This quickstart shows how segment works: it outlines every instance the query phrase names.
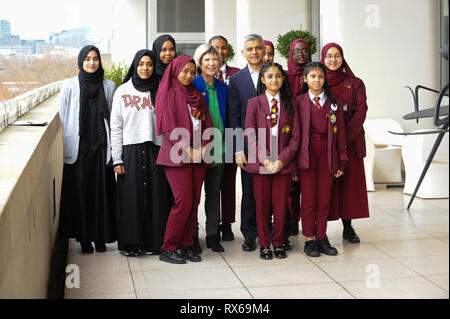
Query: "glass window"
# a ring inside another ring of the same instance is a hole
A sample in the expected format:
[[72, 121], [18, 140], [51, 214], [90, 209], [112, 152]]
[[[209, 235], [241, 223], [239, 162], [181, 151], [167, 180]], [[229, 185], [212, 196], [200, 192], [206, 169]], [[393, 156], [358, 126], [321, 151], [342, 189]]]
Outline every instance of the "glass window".
[[193, 57], [194, 54], [196, 49], [200, 46], [201, 43], [191, 44], [181, 43], [177, 43], [176, 49], [177, 53], [178, 56], [184, 54]]
[[205, 0], [157, 0], [157, 33], [183, 32], [205, 32]]

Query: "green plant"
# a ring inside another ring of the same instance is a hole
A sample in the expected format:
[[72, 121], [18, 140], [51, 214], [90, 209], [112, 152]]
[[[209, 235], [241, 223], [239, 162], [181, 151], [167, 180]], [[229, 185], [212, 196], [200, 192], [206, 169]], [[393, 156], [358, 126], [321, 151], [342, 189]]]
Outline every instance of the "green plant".
[[309, 33], [308, 31], [292, 30], [282, 35], [278, 35], [277, 40], [277, 44], [276, 48], [281, 55], [286, 59], [289, 59], [289, 50], [291, 42], [297, 39], [304, 39], [310, 44], [311, 48], [311, 54], [315, 53], [317, 49], [316, 42], [317, 42], [317, 38]]
[[225, 59], [225, 63], [227, 64], [228, 63], [234, 58], [235, 54], [235, 52], [232, 45], [230, 44], [228, 44], [229, 50], [227, 55]]
[[116, 86], [116, 88], [121, 85], [123, 80], [125, 77], [127, 73], [129, 68], [126, 64], [120, 62], [118, 63], [112, 63], [110, 67], [105, 70], [104, 77], [114, 82]]

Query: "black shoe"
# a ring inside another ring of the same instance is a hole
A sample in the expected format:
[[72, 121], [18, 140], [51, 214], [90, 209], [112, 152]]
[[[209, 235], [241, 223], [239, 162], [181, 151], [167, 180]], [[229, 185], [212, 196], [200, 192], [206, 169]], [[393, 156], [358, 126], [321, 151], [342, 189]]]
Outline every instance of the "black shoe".
[[293, 249], [291, 244], [290, 243], [290, 242], [287, 238], [284, 243], [283, 242], [282, 247], [285, 249], [283, 250], [289, 251]]
[[265, 260], [269, 260], [273, 259], [273, 255], [272, 251], [269, 246], [265, 246], [267, 247], [260, 247], [260, 258]]
[[246, 238], [244, 241], [244, 243], [242, 245], [242, 250], [247, 251], [252, 251], [256, 250], [256, 243], [255, 239], [250, 239]]
[[324, 254], [333, 256], [338, 254], [338, 253], [337, 249], [331, 246], [327, 237], [324, 238], [326, 239], [320, 240], [316, 240], [317, 249], [322, 253]]
[[101, 253], [106, 252], [107, 248], [105, 244], [106, 243], [95, 242], [95, 248], [96, 252], [100, 252]]
[[213, 252], [222, 252], [226, 251], [224, 249], [219, 242], [219, 236], [215, 235], [211, 235], [213, 236], [206, 236], [206, 240], [207, 248], [211, 248]]
[[283, 259], [287, 258], [287, 255], [284, 247], [282, 246], [278, 246], [274, 247], [274, 252], [275, 258], [279, 259]]
[[316, 242], [314, 240], [310, 240], [305, 242], [304, 251], [308, 257], [318, 257], [320, 256], [320, 252], [317, 248]]
[[194, 254], [200, 254], [202, 253], [202, 249], [199, 242], [198, 234], [194, 234], [194, 242], [192, 246], [192, 250]]
[[140, 251], [138, 250], [128, 250], [124, 252], [124, 255], [128, 257], [136, 257], [140, 255]]
[[192, 246], [188, 246], [186, 247], [180, 247], [180, 256], [186, 258], [186, 260], [193, 262], [199, 262], [202, 260], [201, 257], [193, 252]]
[[81, 249], [82, 253], [89, 254], [93, 253], [94, 251], [94, 249], [91, 243], [92, 242], [86, 242], [84, 243], [80, 243], [81, 247]]
[[222, 240], [227, 241], [233, 241], [234, 239], [234, 233], [233, 235], [231, 224], [223, 224], [221, 225], [220, 226], [220, 230], [222, 233]]
[[295, 236], [299, 234], [299, 226], [298, 222], [292, 222], [290, 226], [289, 235], [291, 236]]
[[355, 232], [353, 228], [354, 227], [345, 227], [343, 233], [343, 238], [351, 243], [360, 243], [360, 239], [356, 233]]
[[177, 251], [173, 250], [167, 250], [161, 249], [161, 255], [159, 256], [159, 260], [174, 264], [182, 264], [186, 263], [186, 258], [179, 255]]

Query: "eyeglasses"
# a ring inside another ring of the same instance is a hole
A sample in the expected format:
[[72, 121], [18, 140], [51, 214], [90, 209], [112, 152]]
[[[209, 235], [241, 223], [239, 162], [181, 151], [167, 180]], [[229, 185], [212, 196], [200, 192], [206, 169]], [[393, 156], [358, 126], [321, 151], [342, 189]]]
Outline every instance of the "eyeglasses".
[[301, 53], [303, 55], [307, 55], [309, 54], [309, 50], [305, 48], [306, 49], [295, 49], [292, 51], [296, 54], [300, 54]]
[[325, 58], [326, 60], [330, 60], [330, 61], [334, 59], [335, 60], [341, 59], [343, 57], [339, 54], [337, 54], [333, 56], [331, 55], [326, 55]]

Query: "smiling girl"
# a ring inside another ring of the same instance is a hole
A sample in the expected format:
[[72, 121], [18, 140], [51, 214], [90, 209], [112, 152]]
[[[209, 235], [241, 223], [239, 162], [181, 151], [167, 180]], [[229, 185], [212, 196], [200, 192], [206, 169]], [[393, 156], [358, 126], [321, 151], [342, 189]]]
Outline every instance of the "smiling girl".
[[[299, 121], [297, 108], [292, 98], [285, 71], [279, 63], [268, 63], [262, 67], [259, 75], [257, 97], [250, 99], [248, 103], [245, 125], [246, 130], [252, 130], [248, 138], [249, 146], [249, 160], [245, 170], [253, 174], [253, 185], [256, 208], [258, 239], [260, 247], [260, 259], [273, 259], [273, 253], [270, 246], [272, 244], [276, 258], [282, 259], [287, 257], [283, 244], [286, 219], [286, 209], [291, 181], [291, 175], [297, 171], [294, 159], [298, 148], [300, 138]], [[273, 208], [274, 229], [271, 236], [269, 229], [269, 223], [271, 215], [271, 208]], [[256, 156], [256, 162], [250, 160]]]
[[331, 246], [326, 235], [327, 221], [330, 210], [330, 195], [333, 177], [339, 178], [343, 173], [347, 159], [345, 139], [345, 131], [342, 108], [336, 104], [336, 99], [327, 85], [325, 66], [317, 62], [312, 62], [305, 65], [303, 94], [295, 99], [300, 111], [301, 135], [300, 149], [297, 158], [297, 167], [299, 171], [302, 194], [300, 210], [303, 234], [306, 238], [304, 250], [309, 257], [318, 257], [322, 253], [329, 255], [335, 255], [339, 252]]

